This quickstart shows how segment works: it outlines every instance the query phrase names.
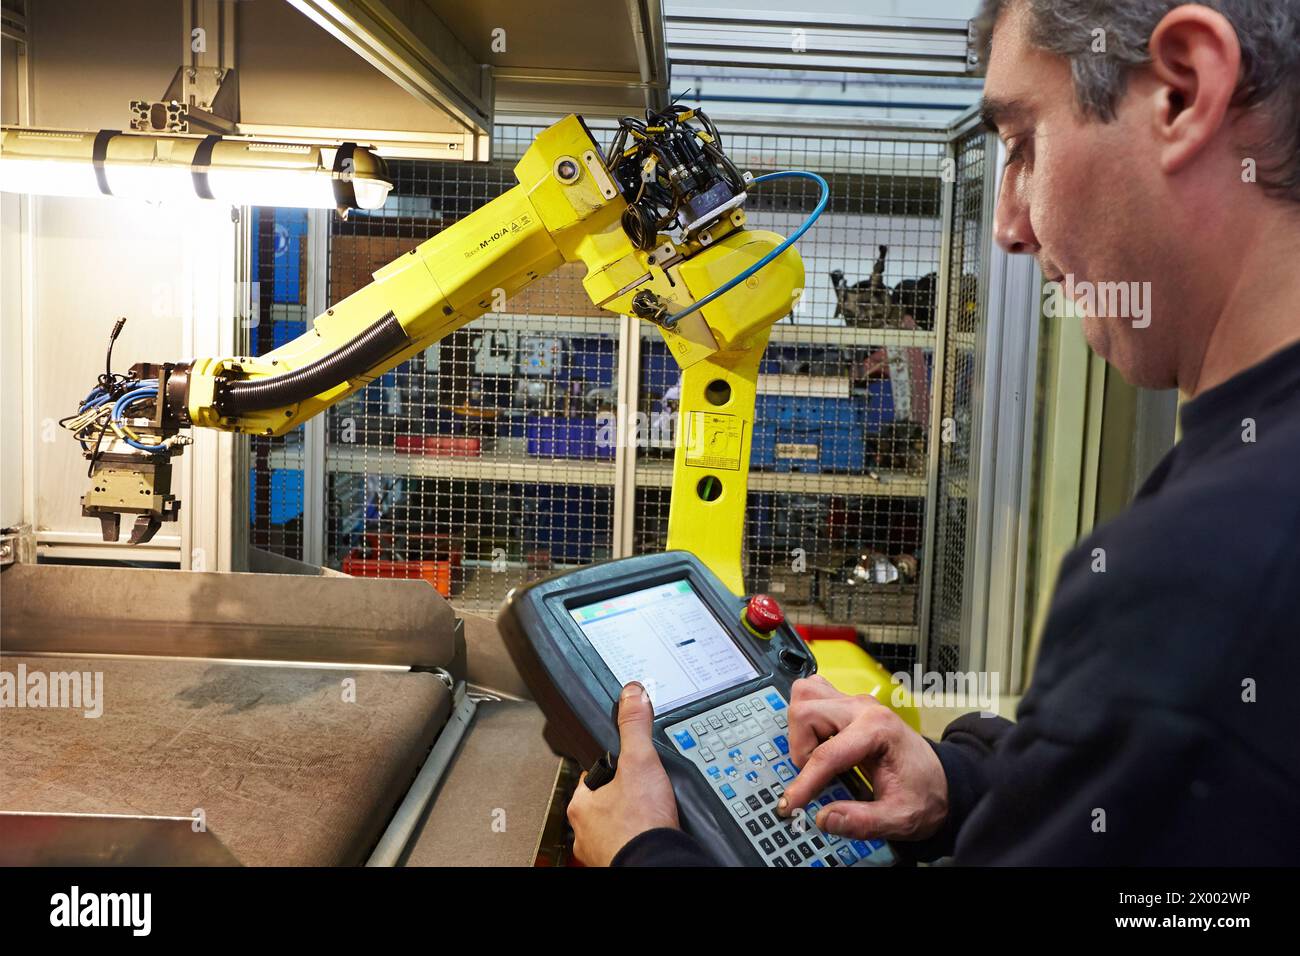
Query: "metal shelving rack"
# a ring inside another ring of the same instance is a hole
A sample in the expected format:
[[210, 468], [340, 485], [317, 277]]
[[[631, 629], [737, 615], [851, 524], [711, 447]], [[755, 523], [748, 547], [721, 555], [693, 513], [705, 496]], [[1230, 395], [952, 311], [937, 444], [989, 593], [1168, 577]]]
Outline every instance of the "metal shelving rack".
[[[990, 267], [1000, 255], [990, 244], [990, 204], [999, 163], [996, 143], [969, 110], [952, 124], [882, 123], [849, 130], [810, 120], [782, 128], [743, 123], [725, 145], [742, 169], [807, 168], [828, 176], [833, 204], [800, 245], [809, 282], [796, 313], [774, 326], [764, 374], [833, 379], [868, 427], [845, 429], [834, 404], [804, 407], [797, 423], [842, 452], [830, 466], [768, 457], [752, 469], [746, 547], [747, 587], [783, 590], [788, 614], [797, 625], [853, 625], [887, 667], [954, 667], [981, 657], [972, 648], [972, 542], [987, 532], [992, 479], [981, 486], [979, 466], [997, 438], [981, 403]], [[445, 562], [455, 566], [440, 584], [462, 609], [492, 614], [510, 587], [562, 567], [661, 548], [665, 539], [672, 450], [627, 446], [597, 450], [565, 430], [604, 408], [653, 415], [670, 411], [673, 366], [654, 327], [598, 311], [587, 302], [576, 271], [565, 268], [306, 426], [304, 438], [261, 451], [262, 469], [303, 469], [303, 532], [287, 540], [289, 556], [350, 571]], [[512, 165], [547, 120], [541, 118], [495, 128], [492, 161], [485, 164], [394, 163], [397, 185], [386, 209], [348, 221], [317, 219], [306, 249], [313, 301], [333, 301], [365, 283], [376, 268], [513, 185]], [[818, 572], [868, 550], [917, 560], [914, 606], [893, 618], [831, 612]], [[852, 22], [810, 25], [864, 43], [883, 58], [866, 69], [897, 69], [900, 49], [915, 72], [960, 73], [970, 66], [954, 22], [899, 21], [898, 32], [854, 31]], [[932, 275], [933, 292], [894, 296], [907, 321], [892, 313], [884, 328], [855, 327], [838, 313], [868, 304], [851, 287], [868, 282], [881, 244], [889, 246], [882, 279], [890, 289]], [[753, 190], [747, 205], [751, 226], [789, 233], [816, 198], [800, 185]], [[398, 435], [421, 441], [440, 434], [477, 442], [472, 453], [415, 454], [396, 448]], [[561, 359], [557, 374], [524, 375], [519, 358], [540, 339]], [[531, 426], [548, 417], [570, 454], [539, 446]], [[723, 24], [724, 39], [759, 50], [768, 40], [737, 23]], [[936, 61], [915, 56], [928, 42], [942, 46]], [[611, 128], [587, 118], [598, 140]], [[998, 569], [981, 568], [975, 576], [985, 583]], [[843, 272], [847, 288], [835, 289], [834, 270]]]

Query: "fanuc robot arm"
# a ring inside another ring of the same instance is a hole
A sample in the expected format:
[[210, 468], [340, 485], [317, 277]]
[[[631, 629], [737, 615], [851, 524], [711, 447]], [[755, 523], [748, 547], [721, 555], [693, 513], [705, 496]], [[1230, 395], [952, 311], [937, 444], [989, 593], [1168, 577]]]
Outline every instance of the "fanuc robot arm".
[[737, 593], [743, 592], [740, 556], [758, 366], [773, 323], [791, 312], [804, 284], [803, 263], [792, 245], [825, 205], [826, 189], [814, 215], [790, 239], [745, 227], [744, 200], [751, 181], [725, 157], [716, 131], [704, 114], [676, 105], [661, 114], [625, 119], [604, 156], [582, 119], [572, 114], [540, 134], [515, 167], [518, 185], [376, 272], [371, 283], [329, 308], [304, 335], [262, 356], [199, 357], [188, 363], [135, 365], [127, 377], [106, 371], [77, 414], [66, 419], [90, 460], [91, 488], [82, 499], [83, 514], [100, 517], [106, 540], [118, 540], [121, 514], [137, 515], [131, 543], [147, 541], [164, 521], [175, 520], [180, 505], [170, 493], [170, 462], [189, 440], [182, 431], [191, 426], [270, 436], [283, 434], [489, 310], [495, 297], [510, 296], [568, 261], [586, 264], [585, 290], [598, 307], [655, 323], [683, 372], [667, 546], [694, 551]]

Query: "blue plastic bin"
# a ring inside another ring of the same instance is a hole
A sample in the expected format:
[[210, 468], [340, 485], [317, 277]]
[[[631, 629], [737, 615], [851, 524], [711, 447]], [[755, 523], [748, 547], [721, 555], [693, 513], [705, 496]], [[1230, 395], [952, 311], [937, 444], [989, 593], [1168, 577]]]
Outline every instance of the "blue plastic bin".
[[756, 415], [751, 452], [751, 468], [777, 471], [836, 472], [862, 471], [865, 460], [865, 440], [868, 429], [868, 402], [865, 396], [855, 395], [848, 398], [779, 395], [760, 393], [756, 399]]
[[535, 485], [526, 487], [523, 503], [523, 543], [527, 551], [542, 550], [549, 551], [552, 562], [571, 563], [588, 563], [596, 558], [598, 548], [602, 556], [607, 555], [612, 533], [612, 489], [586, 486]]
[[615, 443], [611, 439], [599, 443], [598, 438], [613, 438], [608, 433], [613, 430], [613, 423], [605, 424], [604, 435], [596, 417], [557, 417], [529, 416], [526, 426], [527, 454], [539, 457], [612, 460], [615, 453]]

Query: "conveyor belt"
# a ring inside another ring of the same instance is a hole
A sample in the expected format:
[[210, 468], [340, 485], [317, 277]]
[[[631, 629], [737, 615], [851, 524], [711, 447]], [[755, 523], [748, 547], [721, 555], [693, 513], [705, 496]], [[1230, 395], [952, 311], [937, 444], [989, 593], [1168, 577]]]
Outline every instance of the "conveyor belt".
[[[0, 810], [189, 816], [201, 808], [208, 828], [246, 865], [327, 865], [363, 863], [408, 787], [449, 713], [450, 693], [439, 679], [428, 673], [148, 659], [5, 656], [0, 669], [15, 674], [21, 663], [30, 672], [102, 672], [104, 712], [96, 719], [70, 708], [5, 708], [0, 736]], [[345, 678], [355, 680], [355, 703], [345, 698]]]

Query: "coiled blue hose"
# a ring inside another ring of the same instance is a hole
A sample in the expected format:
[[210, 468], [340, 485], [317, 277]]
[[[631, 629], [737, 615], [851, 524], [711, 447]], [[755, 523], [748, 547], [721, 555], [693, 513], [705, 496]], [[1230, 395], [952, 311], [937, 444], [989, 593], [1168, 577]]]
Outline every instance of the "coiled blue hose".
[[679, 312], [664, 320], [664, 326], [672, 327], [683, 318], [705, 306], [750, 277], [774, 260], [805, 234], [826, 208], [829, 198], [829, 186], [822, 176], [808, 171], [791, 170], [766, 174], [753, 179], [749, 185], [755, 185], [778, 179], [791, 178], [807, 179], [818, 183], [821, 189], [821, 195], [815, 208], [805, 221], [785, 240], [758, 261], [713, 291]]

